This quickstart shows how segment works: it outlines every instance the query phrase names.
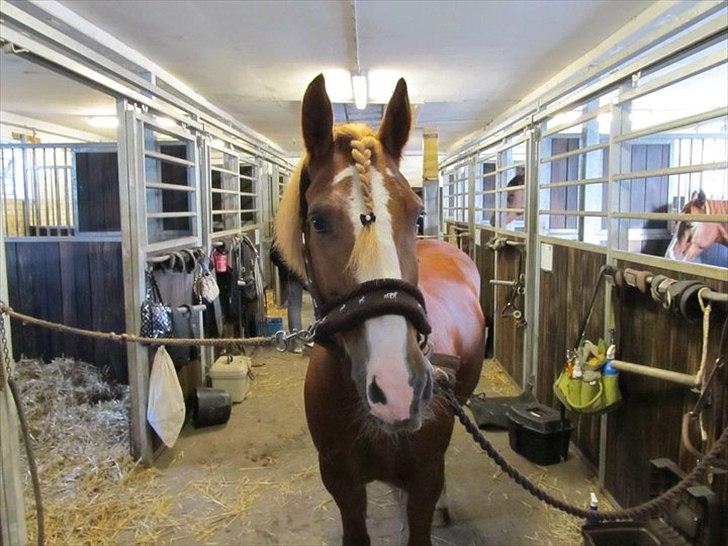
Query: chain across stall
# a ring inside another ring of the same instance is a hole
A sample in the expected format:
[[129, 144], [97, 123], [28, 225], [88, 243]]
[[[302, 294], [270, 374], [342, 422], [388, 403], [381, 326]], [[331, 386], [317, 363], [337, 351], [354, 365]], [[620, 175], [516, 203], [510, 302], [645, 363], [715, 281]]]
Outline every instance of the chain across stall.
[[[720, 466], [722, 453], [728, 450], [728, 426], [724, 429], [710, 450], [683, 480], [657, 497], [637, 506], [621, 510], [601, 512], [576, 506], [554, 497], [535, 484], [506, 460], [485, 437], [458, 401], [453, 390], [453, 377], [444, 372], [438, 375], [437, 391], [446, 401], [456, 417], [478, 445], [508, 476], [529, 493], [548, 505], [574, 517], [582, 518], [589, 522], [613, 521], [645, 518], [666, 507], [688, 488], [700, 483], [705, 474], [714, 466]], [[289, 342], [296, 338], [314, 341], [320, 320], [315, 322], [309, 329], [288, 334], [280, 330], [273, 336], [250, 338], [148, 338], [131, 334], [86, 330], [48, 321], [20, 313], [0, 301], [0, 316], [5, 315], [29, 324], [67, 333], [111, 341], [141, 343], [151, 345], [197, 345], [230, 347], [253, 346], [273, 346], [284, 351]], [[16, 387], [9, 375], [10, 359], [4, 321], [0, 319], [0, 340], [3, 356], [3, 374], [10, 387], [17, 406], [29, 460], [38, 510], [39, 544], [42, 544], [42, 503], [40, 497], [40, 488], [20, 398]]]

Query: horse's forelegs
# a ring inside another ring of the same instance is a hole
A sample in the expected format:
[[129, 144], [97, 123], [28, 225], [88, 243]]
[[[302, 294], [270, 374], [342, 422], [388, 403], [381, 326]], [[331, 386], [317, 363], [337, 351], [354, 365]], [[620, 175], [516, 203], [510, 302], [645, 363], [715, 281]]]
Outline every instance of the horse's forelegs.
[[438, 500], [443, 491], [444, 481], [444, 460], [440, 460], [436, 466], [428, 468], [429, 472], [418, 472], [417, 476], [407, 487], [408, 498], [407, 503], [407, 515], [409, 530], [408, 546], [431, 546], [431, 531], [434, 511]]
[[366, 526], [366, 516], [367, 500], [365, 484], [360, 482], [355, 482], [352, 478], [341, 466], [331, 462], [326, 462], [320, 458], [320, 467], [322, 480], [326, 488], [333, 497], [340, 511], [343, 530], [343, 545], [362, 546], [369, 546], [370, 542]]
[[433, 527], [446, 527], [451, 522], [449, 511], [449, 501], [446, 490], [446, 483], [443, 479], [443, 486], [442, 491], [437, 501], [432, 523]]

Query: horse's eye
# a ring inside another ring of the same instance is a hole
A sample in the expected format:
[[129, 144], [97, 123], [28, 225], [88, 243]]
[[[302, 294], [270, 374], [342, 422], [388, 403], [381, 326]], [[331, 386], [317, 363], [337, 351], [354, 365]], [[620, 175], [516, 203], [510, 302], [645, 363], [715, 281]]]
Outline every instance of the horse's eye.
[[329, 223], [327, 219], [323, 217], [319, 216], [315, 216], [310, 219], [313, 229], [318, 233], [327, 233], [329, 230]]

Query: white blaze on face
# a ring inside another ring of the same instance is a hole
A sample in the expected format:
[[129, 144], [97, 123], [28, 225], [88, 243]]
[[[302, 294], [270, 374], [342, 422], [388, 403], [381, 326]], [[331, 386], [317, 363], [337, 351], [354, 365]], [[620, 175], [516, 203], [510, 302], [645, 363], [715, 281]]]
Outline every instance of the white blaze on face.
[[[378, 386], [384, 393], [387, 399], [387, 404], [371, 404], [371, 410], [374, 415], [388, 422], [409, 419], [414, 392], [409, 382], [409, 374], [406, 362], [406, 346], [407, 326], [404, 317], [397, 315], [387, 315], [367, 320], [364, 325], [369, 353], [369, 360], [366, 364], [368, 386], [375, 377]], [[362, 265], [356, 274], [356, 279], [359, 283], [380, 278], [390, 278], [401, 279], [401, 271], [398, 254], [394, 241], [391, 215], [387, 206], [390, 198], [382, 173], [370, 166], [372, 199], [374, 207], [375, 222], [369, 225], [369, 229], [374, 229], [379, 249], [377, 261]], [[354, 167], [346, 167], [333, 178], [335, 183], [352, 176], [352, 188], [349, 203], [349, 216], [356, 237], [363, 228], [359, 215], [366, 212], [358, 174]]]

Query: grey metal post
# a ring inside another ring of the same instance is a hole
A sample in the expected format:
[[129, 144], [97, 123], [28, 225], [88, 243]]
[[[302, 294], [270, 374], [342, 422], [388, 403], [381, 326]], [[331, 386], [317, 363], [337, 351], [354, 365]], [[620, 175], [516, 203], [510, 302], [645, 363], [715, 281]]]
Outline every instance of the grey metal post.
[[440, 237], [441, 233], [441, 216], [440, 189], [439, 180], [430, 180], [424, 179], [422, 185], [422, 196], [425, 212], [423, 231], [423, 235], [433, 237], [431, 236]]
[[[612, 216], [614, 212], [619, 210], [621, 187], [624, 183], [614, 179], [615, 175], [622, 171], [623, 167], [629, 165], [630, 154], [624, 153], [629, 146], [614, 139], [621, 134], [630, 130], [629, 108], [623, 104], [618, 104], [612, 106], [609, 143], [608, 181], [607, 185], [608, 239], [606, 265], [617, 266], [617, 261], [612, 253], [621, 237], [619, 231], [615, 227], [614, 222], [621, 222]], [[598, 471], [598, 482], [601, 487], [605, 487], [606, 467], [606, 458], [608, 449], [608, 415], [604, 414], [600, 419], [600, 433]], [[612, 301], [614, 286], [610, 279], [605, 284], [604, 338], [609, 341], [610, 332], [614, 329], [614, 311]], [[622, 84], [621, 92], [629, 89], [629, 84]]]
[[540, 265], [540, 246], [538, 241], [539, 229], [539, 194], [538, 181], [539, 177], [538, 128], [532, 128], [530, 137], [526, 142], [525, 174], [524, 179], [526, 194], [525, 219], [527, 236], [526, 241], [526, 250], [525, 273], [526, 278], [525, 307], [524, 312], [527, 323], [524, 334], [524, 345], [523, 382], [524, 390], [528, 384], [534, 389], [538, 373], [539, 317]]
[[[118, 99], [117, 104], [117, 116], [119, 120], [118, 134], [118, 150], [120, 210], [121, 225], [126, 332], [140, 332], [140, 317], [139, 310], [144, 297], [146, 257], [144, 250], [146, 239], [145, 199], [144, 182], [138, 171], [143, 162], [139, 155], [142, 151], [138, 141], [138, 124], [132, 108], [126, 100]], [[152, 436], [146, 418], [149, 378], [149, 364], [148, 349], [134, 343], [127, 343], [127, 357], [131, 404], [130, 419], [130, 432], [132, 457], [140, 459], [144, 465], [151, 465], [153, 457]]]
[[[25, 510], [19, 454], [20, 447], [17, 417], [12, 398], [7, 383], [0, 385], [0, 462], [0, 535], [0, 544], [26, 544], [27, 536], [25, 521]], [[8, 289], [5, 253], [5, 204], [4, 199], [0, 209], [0, 297], [3, 301], [8, 302]], [[7, 336], [8, 348], [12, 356], [11, 330], [10, 319], [6, 316], [2, 316]], [[5, 365], [0, 357], [0, 365]]]
[[469, 246], [469, 253], [471, 258], [475, 260], [476, 256], [475, 249], [476, 249], [475, 238], [476, 233], [475, 224], [475, 189], [476, 155], [470, 157], [467, 164], [468, 172], [468, 190], [467, 194], [468, 204], [468, 224]]

